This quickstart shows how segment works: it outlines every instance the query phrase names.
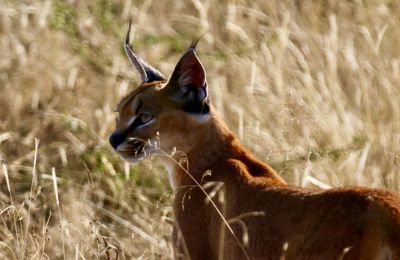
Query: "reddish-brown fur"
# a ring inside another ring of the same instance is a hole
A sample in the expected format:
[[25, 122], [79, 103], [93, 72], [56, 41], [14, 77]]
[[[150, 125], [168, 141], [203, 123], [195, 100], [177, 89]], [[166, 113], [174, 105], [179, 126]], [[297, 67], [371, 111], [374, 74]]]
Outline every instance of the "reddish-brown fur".
[[[180, 154], [175, 154], [173, 158], [163, 157], [162, 160], [171, 171], [171, 183], [174, 187], [175, 197], [173, 206], [176, 222], [173, 236], [177, 259], [247, 259], [400, 259], [400, 199], [399, 194], [385, 190], [362, 188], [348, 188], [325, 190], [315, 190], [299, 188], [289, 185], [268, 165], [258, 160], [240, 144], [239, 140], [230, 132], [211, 105], [209, 111], [203, 115], [188, 112], [183, 109], [185, 100], [176, 98], [177, 84], [172, 78], [166, 85], [162, 82], [148, 83], [142, 85], [120, 103], [116, 132], [127, 131], [127, 123], [131, 118], [150, 113], [155, 120], [142, 128], [130, 129], [120, 146], [113, 145], [126, 160], [135, 161], [143, 153], [129, 143], [129, 138], [136, 138], [140, 140], [160, 140], [157, 149], [148, 148], [147, 154], [156, 154], [158, 149], [170, 152], [175, 148], [185, 153], [188, 161], [181, 166], [172, 159], [179, 160]], [[187, 165], [189, 172], [205, 189], [229, 223], [237, 239], [233, 236], [224, 224], [221, 217], [202, 191], [185, 171]], [[182, 59], [191, 66], [198, 61], [193, 48], [191, 53], [186, 53]], [[174, 72], [181, 69], [191, 71], [188, 67], [180, 68], [178, 65]], [[202, 75], [195, 80], [201, 85]], [[197, 74], [200, 67], [196, 67]], [[187, 82], [186, 78], [180, 82]], [[138, 103], [142, 104], [138, 110]]]
[[[350, 247], [349, 251], [344, 255], [344, 259], [400, 259], [400, 204], [398, 195], [388, 191], [362, 188], [333, 189], [327, 191], [302, 189], [288, 185], [267, 165], [257, 160], [241, 146], [238, 140], [215, 118], [208, 132], [199, 133], [205, 139], [194, 149], [188, 153], [190, 172], [199, 182], [206, 170], [211, 170], [212, 175], [204, 178], [202, 184], [212, 181], [224, 183], [225, 207], [225, 216], [228, 220], [250, 212], [264, 212], [266, 216], [249, 216], [242, 219], [248, 229], [249, 243], [245, 249], [250, 259], [279, 259], [284, 253], [287, 259], [338, 259], [344, 253], [344, 249]], [[220, 218], [210, 204], [204, 205], [205, 197], [199, 189], [190, 190], [190, 200], [185, 188], [177, 191], [174, 203], [174, 210], [178, 225], [191, 255], [192, 259], [216, 259], [219, 250], [218, 245], [221, 223]], [[226, 230], [226, 241], [224, 245], [224, 256], [228, 259], [245, 259], [243, 253]], [[186, 186], [194, 184], [182, 170], [175, 169], [181, 173], [179, 186]], [[237, 237], [241, 239], [243, 233], [240, 224], [231, 224]], [[288, 242], [288, 247], [285, 254], [282, 249], [284, 242]]]

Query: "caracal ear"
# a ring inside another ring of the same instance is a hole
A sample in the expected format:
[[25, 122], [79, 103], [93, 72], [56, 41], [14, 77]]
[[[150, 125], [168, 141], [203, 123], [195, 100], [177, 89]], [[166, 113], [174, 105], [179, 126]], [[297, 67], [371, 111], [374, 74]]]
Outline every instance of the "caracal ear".
[[152, 67], [141, 59], [133, 52], [132, 47], [130, 44], [130, 38], [129, 38], [131, 27], [131, 21], [130, 19], [128, 29], [125, 37], [124, 46], [125, 51], [131, 63], [137, 71], [138, 71], [141, 78], [142, 83], [150, 83], [156, 81], [161, 81], [165, 82], [166, 80], [164, 76], [157, 70]]
[[170, 78], [166, 88], [173, 99], [187, 103], [188, 102], [198, 102], [202, 103], [206, 100], [208, 95], [207, 90], [207, 85], [205, 71], [199, 59], [196, 54], [195, 48], [197, 44], [198, 40], [195, 40], [181, 58], [177, 64]]

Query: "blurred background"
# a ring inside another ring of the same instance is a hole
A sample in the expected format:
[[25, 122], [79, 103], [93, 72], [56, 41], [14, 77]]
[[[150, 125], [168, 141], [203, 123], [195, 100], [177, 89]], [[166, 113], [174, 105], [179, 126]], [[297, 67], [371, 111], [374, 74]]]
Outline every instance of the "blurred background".
[[388, 0], [286, 0], [266, 1], [168, 0], [164, 1], [142, 0], [89, 1], [75, 0], [1, 0], [0, 5], [0, 194], [0, 259], [171, 259], [173, 255], [170, 237], [173, 223], [171, 204], [173, 196], [166, 173], [153, 159], [134, 166], [122, 162], [107, 143], [114, 126], [114, 110], [120, 99], [139, 84], [139, 78], [125, 56], [122, 45], [129, 19], [133, 20], [132, 37], [133, 50], [168, 77], [180, 56], [193, 39], [206, 32], [198, 47], [198, 54], [206, 69], [211, 101], [231, 128], [245, 145], [261, 159], [271, 164], [289, 183], [306, 187], [328, 188], [349, 185], [361, 185], [399, 190], [400, 122], [400, 2]]

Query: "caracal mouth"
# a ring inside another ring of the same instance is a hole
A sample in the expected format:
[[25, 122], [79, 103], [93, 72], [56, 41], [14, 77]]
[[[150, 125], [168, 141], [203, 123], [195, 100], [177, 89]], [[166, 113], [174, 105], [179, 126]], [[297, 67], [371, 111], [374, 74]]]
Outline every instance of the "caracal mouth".
[[117, 147], [116, 151], [121, 157], [124, 160], [131, 163], [136, 163], [141, 160], [152, 155], [155, 151], [154, 147], [153, 147], [147, 142], [140, 140], [136, 139], [132, 139], [127, 142], [128, 143], [123, 143]]

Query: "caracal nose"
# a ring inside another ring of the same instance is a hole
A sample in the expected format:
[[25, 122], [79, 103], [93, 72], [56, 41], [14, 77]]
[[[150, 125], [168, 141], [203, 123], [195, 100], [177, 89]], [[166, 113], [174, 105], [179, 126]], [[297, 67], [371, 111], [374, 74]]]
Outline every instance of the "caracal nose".
[[122, 133], [118, 131], [117, 131], [113, 133], [112, 133], [109, 138], [109, 141], [111, 145], [114, 149], [117, 149], [118, 145], [120, 145], [124, 140], [125, 139]]

